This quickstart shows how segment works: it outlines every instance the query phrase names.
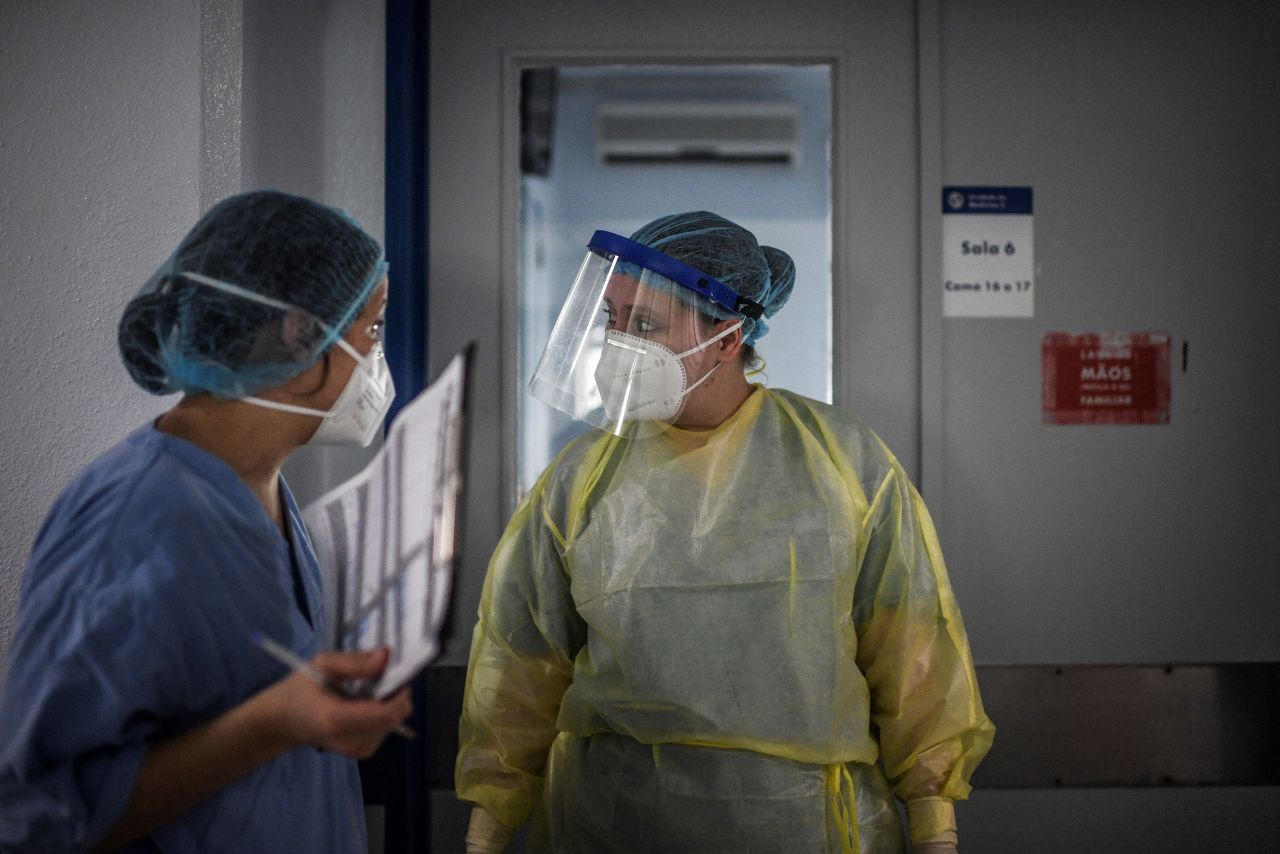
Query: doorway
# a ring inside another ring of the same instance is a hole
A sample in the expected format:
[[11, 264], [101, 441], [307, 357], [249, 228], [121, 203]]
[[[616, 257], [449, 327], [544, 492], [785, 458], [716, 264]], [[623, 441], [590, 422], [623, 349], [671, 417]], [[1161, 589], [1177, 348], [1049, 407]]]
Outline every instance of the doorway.
[[593, 231], [603, 229], [625, 235], [658, 216], [692, 210], [712, 210], [752, 230], [762, 244], [777, 246], [792, 256], [798, 270], [798, 284], [785, 312], [770, 320], [770, 331], [759, 347], [766, 363], [758, 380], [828, 402], [832, 400], [832, 292], [831, 67], [827, 64], [720, 65], [616, 65], [536, 66], [520, 69], [518, 372], [511, 394], [517, 410], [516, 498], [523, 496], [558, 450], [587, 427], [532, 398], [526, 388]]

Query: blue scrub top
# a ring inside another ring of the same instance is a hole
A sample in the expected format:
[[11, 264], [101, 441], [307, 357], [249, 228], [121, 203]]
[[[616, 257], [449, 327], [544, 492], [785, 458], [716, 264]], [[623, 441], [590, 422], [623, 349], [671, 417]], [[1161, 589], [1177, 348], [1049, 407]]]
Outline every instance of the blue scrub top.
[[[288, 542], [244, 483], [225, 462], [187, 442], [145, 426], [83, 470], [57, 500], [38, 535], [25, 576], [6, 689], [0, 701], [0, 851], [87, 850], [115, 824], [126, 805], [141, 758], [150, 743], [216, 717], [287, 674], [285, 668], [256, 647], [250, 637], [257, 630], [308, 658], [318, 651], [324, 634], [319, 566], [291, 493], [280, 480], [291, 535]], [[361, 791], [355, 761], [313, 748], [301, 748], [275, 759], [125, 850], [177, 852], [258, 851], [352, 852], [366, 849]]]

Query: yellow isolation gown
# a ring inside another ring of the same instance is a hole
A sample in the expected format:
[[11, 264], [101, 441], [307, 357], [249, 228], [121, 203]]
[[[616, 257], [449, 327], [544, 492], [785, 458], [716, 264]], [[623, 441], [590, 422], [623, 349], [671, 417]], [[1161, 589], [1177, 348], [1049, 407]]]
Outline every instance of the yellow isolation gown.
[[670, 430], [643, 440], [592, 433], [571, 443], [548, 468], [510, 522], [490, 563], [471, 651], [456, 771], [457, 796], [484, 807], [513, 829], [535, 814], [529, 849], [563, 852], [901, 852], [905, 846], [893, 794], [907, 803], [912, 842], [955, 840], [953, 801], [968, 796], [970, 774], [991, 746], [994, 729], [983, 710], [966, 637], [928, 512], [894, 456], [859, 418], [789, 392], [757, 387], [738, 411], [713, 431]]

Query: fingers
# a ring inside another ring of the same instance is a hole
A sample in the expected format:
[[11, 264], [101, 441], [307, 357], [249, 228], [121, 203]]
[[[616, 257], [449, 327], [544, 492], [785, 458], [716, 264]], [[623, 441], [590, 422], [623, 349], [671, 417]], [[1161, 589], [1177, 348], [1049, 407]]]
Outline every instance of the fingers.
[[[310, 745], [356, 758], [364, 758], [373, 753], [389, 732], [404, 721], [412, 711], [408, 688], [403, 689], [384, 701], [348, 698], [320, 684], [305, 672], [297, 672], [260, 692], [255, 701], [266, 731], [288, 749], [305, 745]], [[324, 653], [312, 658], [311, 664], [333, 680], [374, 678], [386, 667], [387, 650], [382, 649], [366, 653]]]
[[367, 678], [373, 678], [379, 675], [386, 666], [389, 656], [389, 650], [384, 646], [374, 650], [358, 652], [328, 652], [320, 653], [312, 659], [312, 664], [331, 677], [339, 680]]
[[317, 708], [318, 746], [355, 758], [366, 758], [374, 752], [391, 730], [403, 722], [413, 710], [408, 689], [403, 689], [385, 701], [365, 700], [351, 700], [328, 694]]

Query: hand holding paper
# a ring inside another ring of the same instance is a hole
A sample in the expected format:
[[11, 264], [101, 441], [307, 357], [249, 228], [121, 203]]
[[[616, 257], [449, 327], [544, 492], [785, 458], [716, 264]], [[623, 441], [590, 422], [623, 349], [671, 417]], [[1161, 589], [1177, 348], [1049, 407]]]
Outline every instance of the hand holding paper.
[[[287, 648], [260, 633], [255, 633], [253, 640], [262, 650], [293, 670], [336, 695], [352, 700], [366, 699], [343, 688], [342, 678], [371, 679], [379, 677], [386, 664], [387, 652], [385, 647], [371, 652], [352, 654], [323, 653], [315, 659], [315, 664], [302, 659]], [[397, 724], [391, 731], [407, 739], [414, 739], [417, 735], [405, 724]], [[328, 662], [328, 672], [321, 667]], [[376, 662], [377, 668], [371, 667]]]

